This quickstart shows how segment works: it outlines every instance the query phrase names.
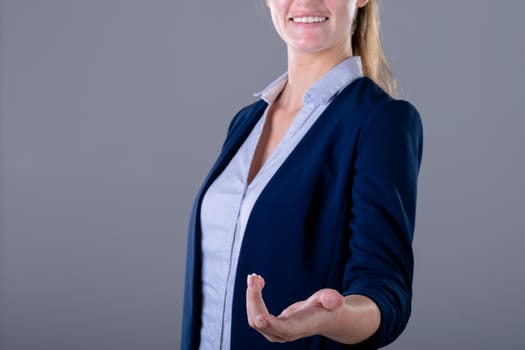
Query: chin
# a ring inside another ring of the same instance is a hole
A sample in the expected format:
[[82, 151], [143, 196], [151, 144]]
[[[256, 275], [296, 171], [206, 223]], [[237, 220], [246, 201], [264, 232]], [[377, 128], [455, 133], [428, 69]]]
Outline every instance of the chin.
[[295, 52], [300, 53], [319, 53], [328, 50], [328, 48], [323, 46], [307, 45], [309, 46], [304, 45], [302, 46], [294, 46], [293, 49]]

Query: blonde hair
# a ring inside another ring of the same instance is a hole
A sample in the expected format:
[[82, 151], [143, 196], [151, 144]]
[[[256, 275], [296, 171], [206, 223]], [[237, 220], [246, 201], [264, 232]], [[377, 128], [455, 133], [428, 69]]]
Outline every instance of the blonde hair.
[[352, 32], [352, 46], [353, 54], [361, 56], [364, 75], [370, 78], [384, 90], [394, 98], [397, 94], [397, 83], [390, 69], [383, 51], [381, 42], [380, 31], [379, 10], [377, 0], [370, 0], [366, 5], [358, 9], [353, 25]]

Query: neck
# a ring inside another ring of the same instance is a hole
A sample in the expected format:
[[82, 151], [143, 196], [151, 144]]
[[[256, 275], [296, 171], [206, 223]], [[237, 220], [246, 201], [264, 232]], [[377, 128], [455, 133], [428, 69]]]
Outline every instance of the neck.
[[343, 51], [339, 50], [329, 50], [321, 52], [316, 52], [308, 53], [295, 51], [289, 48], [288, 51], [288, 81], [279, 99], [282, 106], [286, 106], [293, 110], [302, 107], [303, 103], [303, 98], [308, 89], [325, 74], [338, 64], [347, 58], [352, 56], [352, 52], [347, 50]]

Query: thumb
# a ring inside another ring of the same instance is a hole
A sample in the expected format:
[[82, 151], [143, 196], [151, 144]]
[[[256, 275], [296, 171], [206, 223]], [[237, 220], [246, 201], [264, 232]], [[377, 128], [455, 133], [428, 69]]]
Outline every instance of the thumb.
[[331, 311], [336, 309], [343, 305], [345, 301], [344, 297], [338, 292], [336, 290], [330, 289], [325, 289], [327, 290], [322, 290], [319, 294], [319, 302], [322, 306], [324, 308]]

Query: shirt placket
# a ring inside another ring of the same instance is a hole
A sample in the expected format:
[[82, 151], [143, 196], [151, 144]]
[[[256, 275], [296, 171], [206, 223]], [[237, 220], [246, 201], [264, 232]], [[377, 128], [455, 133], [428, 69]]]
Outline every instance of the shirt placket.
[[237, 265], [236, 262], [237, 253], [242, 239], [241, 235], [242, 231], [240, 218], [245, 204], [245, 200], [250, 187], [247, 184], [247, 178], [256, 147], [258, 143], [266, 117], [267, 112], [266, 111], [257, 126], [257, 135], [250, 140], [249, 160], [247, 163], [248, 166], [243, 169], [243, 175], [244, 180], [242, 194], [240, 197], [235, 223], [232, 240], [230, 245], [228, 268], [222, 308], [223, 308], [222, 317], [220, 337], [220, 348], [225, 350], [226, 340], [226, 324], [231, 324], [231, 314], [226, 311], [226, 306], [233, 290], [228, 289], [228, 286], [232, 286], [232, 289], [234, 288], [235, 271], [233, 271], [233, 267]]

